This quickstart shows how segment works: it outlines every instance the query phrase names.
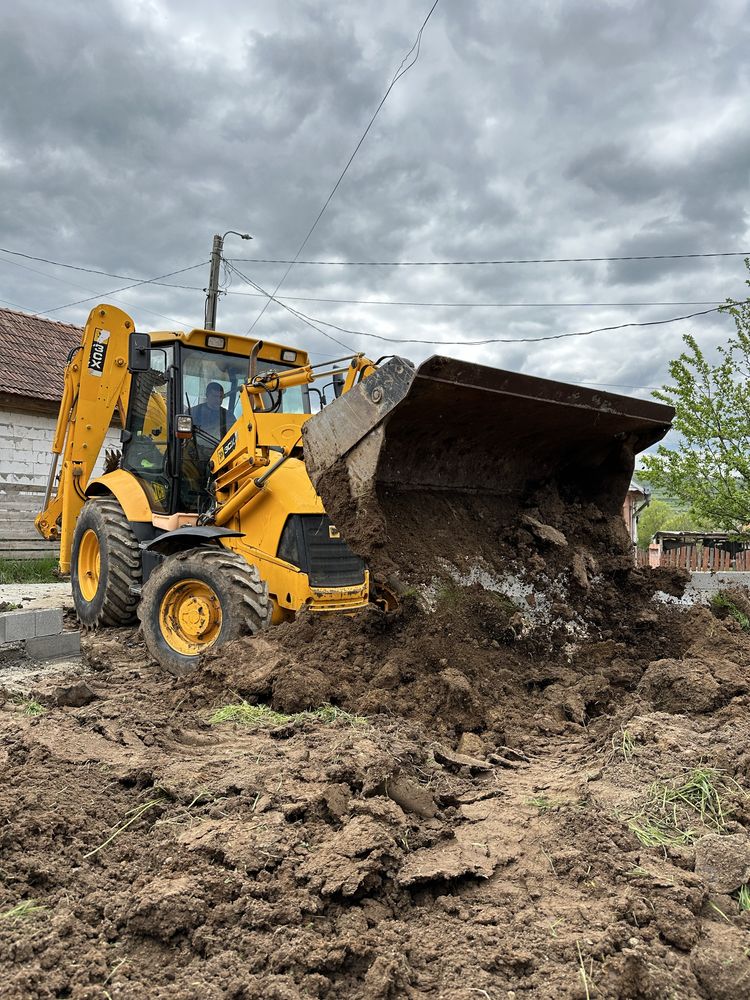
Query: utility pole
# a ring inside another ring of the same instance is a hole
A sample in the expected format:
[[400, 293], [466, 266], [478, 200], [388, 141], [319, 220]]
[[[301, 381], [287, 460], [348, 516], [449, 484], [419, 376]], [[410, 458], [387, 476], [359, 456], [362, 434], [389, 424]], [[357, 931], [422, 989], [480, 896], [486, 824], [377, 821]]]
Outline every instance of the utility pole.
[[230, 230], [221, 235], [214, 234], [210, 262], [209, 284], [206, 293], [204, 330], [215, 330], [219, 290], [218, 286], [224, 239], [231, 234], [237, 235], [244, 240], [249, 240], [253, 238], [249, 235]]

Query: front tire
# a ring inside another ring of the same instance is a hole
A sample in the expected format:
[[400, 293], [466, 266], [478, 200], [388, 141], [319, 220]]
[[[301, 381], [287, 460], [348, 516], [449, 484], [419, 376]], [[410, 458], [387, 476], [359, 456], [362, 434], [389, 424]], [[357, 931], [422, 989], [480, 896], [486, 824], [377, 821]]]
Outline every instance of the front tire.
[[175, 676], [183, 676], [196, 668], [201, 654], [248, 633], [253, 634], [270, 624], [272, 607], [266, 584], [262, 581], [257, 569], [238, 554], [222, 547], [202, 547], [179, 552], [167, 557], [151, 574], [143, 589], [138, 612], [147, 648], [162, 668]]
[[133, 623], [136, 619], [137, 593], [132, 593], [131, 588], [139, 586], [143, 577], [140, 547], [122, 508], [114, 498], [102, 497], [86, 501], [75, 526], [71, 555], [71, 581], [74, 604], [78, 618], [85, 627], [120, 626]]

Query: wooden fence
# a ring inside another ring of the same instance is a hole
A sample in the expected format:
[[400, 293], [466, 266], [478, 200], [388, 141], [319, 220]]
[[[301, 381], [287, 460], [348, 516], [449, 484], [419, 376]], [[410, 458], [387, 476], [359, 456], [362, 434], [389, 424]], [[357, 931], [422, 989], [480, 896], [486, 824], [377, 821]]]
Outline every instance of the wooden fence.
[[44, 489], [40, 487], [24, 486], [1, 483], [0, 488], [0, 554], [3, 558], [28, 559], [40, 558], [58, 555], [59, 543], [44, 540], [37, 532], [34, 523], [35, 517], [44, 505]]
[[[662, 567], [679, 568], [696, 571], [718, 572], [731, 571], [750, 571], [750, 550], [743, 550], [733, 555], [725, 550], [709, 546], [688, 545], [653, 554], [658, 560], [655, 564]], [[637, 565], [642, 566], [650, 566], [650, 552], [637, 549]]]

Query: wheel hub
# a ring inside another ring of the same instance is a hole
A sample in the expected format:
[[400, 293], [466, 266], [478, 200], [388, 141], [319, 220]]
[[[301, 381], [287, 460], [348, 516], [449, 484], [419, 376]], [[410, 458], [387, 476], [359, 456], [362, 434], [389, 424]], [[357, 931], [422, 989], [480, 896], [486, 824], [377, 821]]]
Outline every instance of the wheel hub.
[[89, 602], [93, 601], [98, 591], [101, 574], [101, 550], [98, 536], [94, 530], [88, 529], [84, 534], [81, 540], [78, 557], [78, 580], [81, 593], [85, 601]]
[[177, 652], [187, 655], [194, 655], [210, 647], [217, 639], [222, 627], [222, 614], [220, 601], [216, 593], [208, 584], [196, 579], [186, 579], [172, 585], [166, 592], [162, 600], [160, 612], [160, 624], [163, 637], [169, 646]]

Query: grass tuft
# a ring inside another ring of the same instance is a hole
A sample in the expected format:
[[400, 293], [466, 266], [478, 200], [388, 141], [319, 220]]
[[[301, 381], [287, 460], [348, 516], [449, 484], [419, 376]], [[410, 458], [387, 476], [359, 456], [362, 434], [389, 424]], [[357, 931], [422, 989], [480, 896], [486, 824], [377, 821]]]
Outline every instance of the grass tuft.
[[726, 825], [725, 807], [722, 800], [722, 777], [718, 771], [712, 768], [694, 768], [683, 783], [674, 787], [664, 786], [655, 793], [661, 798], [662, 806], [664, 810], [671, 806], [673, 810], [678, 805], [683, 805], [697, 813], [704, 824], [711, 827], [718, 832], [724, 832]]
[[56, 583], [61, 581], [58, 572], [58, 560], [54, 557], [40, 559], [0, 559], [0, 585], [20, 583]]
[[726, 591], [721, 590], [711, 596], [709, 600], [711, 607], [719, 613], [719, 617], [727, 616], [732, 618], [739, 624], [743, 631], [750, 632], [750, 618], [746, 612], [742, 610], [732, 598], [731, 593]]
[[692, 769], [683, 780], [676, 779], [669, 783], [657, 782], [651, 785], [644, 810], [628, 819], [628, 826], [643, 846], [664, 848], [693, 843], [703, 833], [694, 827], [692, 821], [699, 817], [701, 825], [719, 833], [725, 832], [731, 809], [723, 799], [727, 789], [727, 780], [715, 768], [701, 767]]
[[738, 891], [737, 898], [740, 911], [750, 911], [750, 885], [746, 884], [743, 884]]
[[30, 696], [20, 695], [13, 696], [12, 702], [20, 708], [24, 714], [30, 717], [37, 717], [46, 713], [47, 709], [38, 701]]
[[645, 847], [671, 847], [694, 843], [697, 835], [695, 829], [681, 830], [676, 828], [666, 821], [650, 819], [646, 816], [632, 818], [628, 824], [629, 829], [633, 832], [641, 845]]
[[9, 921], [15, 923], [38, 915], [47, 909], [47, 907], [37, 904], [35, 900], [31, 899], [22, 901], [17, 904], [11, 909], [0, 914], [0, 919]]
[[230, 722], [240, 724], [253, 729], [269, 728], [287, 724], [315, 720], [327, 724], [342, 722], [351, 726], [365, 726], [370, 723], [366, 717], [354, 715], [329, 704], [325, 705], [313, 710], [290, 714], [280, 713], [264, 705], [253, 705], [243, 701], [239, 703], [227, 705], [214, 712], [209, 721], [214, 725]]
[[613, 752], [616, 756], [620, 756], [626, 763], [630, 763], [636, 755], [638, 751], [636, 741], [627, 729], [622, 729], [611, 738]]

